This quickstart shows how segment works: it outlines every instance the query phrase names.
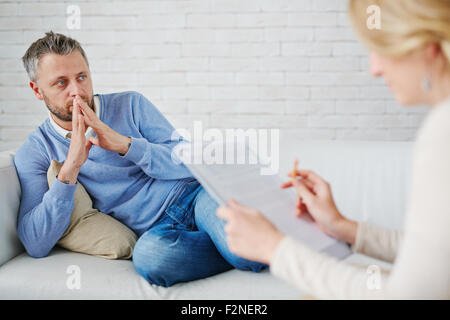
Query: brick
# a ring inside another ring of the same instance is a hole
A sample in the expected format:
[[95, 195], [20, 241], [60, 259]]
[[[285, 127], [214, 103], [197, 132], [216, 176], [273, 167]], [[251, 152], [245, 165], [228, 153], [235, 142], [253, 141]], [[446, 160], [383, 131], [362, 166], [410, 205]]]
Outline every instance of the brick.
[[351, 58], [333, 57], [311, 57], [310, 60], [311, 71], [316, 71], [321, 72], [325, 71], [329, 72], [336, 71], [359, 71], [359, 61]]
[[281, 55], [284, 56], [331, 56], [333, 50], [333, 46], [329, 43], [283, 43], [281, 47]]
[[209, 63], [207, 58], [176, 58], [172, 59], [160, 59], [160, 66], [162, 71], [207, 71]]
[[381, 114], [385, 112], [386, 108], [386, 102], [383, 100], [378, 101], [356, 100], [345, 101], [339, 100], [341, 101], [336, 101], [336, 113], [343, 114]]
[[188, 101], [188, 113], [195, 114], [197, 113], [202, 114], [219, 114], [234, 113], [235, 111], [233, 108], [236, 102], [228, 100], [219, 100], [216, 99], [212, 100], [194, 100]]
[[[18, 16], [32, 16], [34, 17], [39, 16], [54, 16], [58, 15], [67, 16], [67, 7], [72, 4], [49, 3], [44, 3], [43, 4], [41, 0], [39, 3], [21, 3], [18, 7]], [[81, 7], [80, 10], [81, 12]]]
[[327, 115], [335, 113], [335, 101], [330, 100], [320, 101], [300, 101], [293, 100], [286, 102], [286, 114], [298, 114], [319, 115]]
[[211, 56], [218, 57], [230, 56], [231, 52], [231, 46], [228, 44], [210, 44], [212, 43], [206, 44], [195, 44], [189, 43], [191, 44], [183, 44], [181, 48], [181, 55], [185, 57], [207, 57]]
[[261, 70], [266, 71], [308, 71], [310, 67], [310, 62], [309, 58], [301, 57], [263, 57], [261, 61]]
[[34, 30], [42, 27], [42, 19], [39, 17], [19, 17], [15, 16], [17, 17], [3, 17], [0, 21], [0, 30]]
[[230, 85], [234, 84], [234, 74], [231, 72], [186, 72], [186, 83], [190, 85], [207, 85], [211, 86], [216, 85]]
[[214, 99], [218, 99], [227, 100], [225, 99], [234, 100], [234, 99], [241, 100], [250, 100], [258, 98], [258, 88], [255, 86], [242, 86], [234, 87], [225, 86], [221, 87], [211, 87], [211, 97]]
[[314, 32], [316, 41], [357, 41], [357, 37], [352, 29], [348, 27], [317, 27]]
[[263, 41], [264, 33], [263, 29], [216, 29], [212, 31], [214, 32], [214, 37], [215, 41], [220, 43], [227, 42], [259, 42]]
[[9, 73], [4, 72], [0, 73], [0, 86], [20, 86], [27, 85], [29, 80], [27, 75], [26, 72], [21, 72]]
[[136, 19], [136, 28], [140, 29], [163, 28], [172, 28], [170, 29], [179, 28], [183, 28], [186, 24], [186, 18], [184, 14], [169, 14], [165, 15], [161, 14], [157, 14], [153, 15], [139, 15]]
[[137, 83], [140, 85], [148, 85], [171, 86], [176, 86], [185, 85], [186, 83], [185, 77], [184, 73], [178, 72], [170, 72], [156, 73], [154, 72], [150, 73], [137, 73], [136, 75]]
[[350, 116], [334, 115], [323, 115], [319, 116], [312, 116], [308, 117], [308, 125], [312, 127], [333, 128], [350, 128], [354, 126], [356, 121], [355, 117]]
[[281, 72], [269, 72], [271, 73], [263, 72], [240, 72], [236, 74], [236, 84], [249, 85], [284, 85], [284, 74]]
[[271, 12], [299, 12], [310, 11], [312, 7], [313, 0], [294, 0], [296, 1], [288, 0], [260, 0], [261, 10]]
[[162, 98], [165, 100], [169, 99], [186, 100], [194, 99], [195, 100], [204, 100], [210, 98], [210, 90], [208, 87], [200, 86], [191, 86], [187, 87], [183, 86], [182, 87], [168, 86], [164, 86], [162, 89]]
[[263, 86], [259, 88], [259, 95], [260, 99], [265, 100], [276, 100], [283, 99], [281, 100], [298, 99], [309, 99], [309, 88], [299, 87], [272, 86]]
[[18, 4], [16, 3], [0, 3], [0, 16], [16, 16], [18, 11]]
[[267, 42], [302, 42], [309, 41], [307, 42], [313, 41], [314, 35], [314, 29], [305, 27], [289, 27], [285, 28], [264, 28], [264, 40]]
[[334, 43], [333, 46], [332, 52], [334, 56], [367, 56], [367, 49], [362, 46], [364, 45], [354, 42], [356, 43]]
[[232, 28], [236, 27], [236, 15], [232, 14], [216, 14], [218, 13], [210, 14], [206, 13], [204, 14], [191, 14], [187, 15], [186, 20], [186, 27], [201, 28]]
[[281, 13], [249, 13], [245, 14], [238, 14], [237, 17], [236, 27], [246, 28], [265, 27], [283, 27], [288, 25], [288, 15]]
[[[210, 43], [214, 41], [214, 35], [215, 29], [169, 29], [165, 31], [166, 37], [166, 42], [190, 43]], [[150, 31], [154, 33], [154, 30]]]
[[345, 99], [354, 100], [358, 98], [359, 91], [359, 87], [313, 87], [309, 90], [311, 90], [311, 98], [315, 100], [331, 99]]
[[259, 57], [278, 56], [280, 52], [279, 44], [273, 43], [266, 44], [264, 43], [251, 43], [247, 44], [231, 44], [231, 57]]
[[22, 44], [23, 42], [23, 32], [19, 31], [0, 31], [0, 45], [7, 44]]
[[258, 71], [260, 68], [260, 63], [257, 59], [249, 58], [220, 58], [212, 57], [210, 63], [210, 70], [219, 72], [222, 71], [228, 72], [231, 71]]
[[294, 13], [288, 15], [288, 26], [312, 26], [316, 27], [321, 26], [336, 26], [337, 17], [335, 13]]
[[215, 0], [211, 2], [211, 10], [214, 12], [258, 12], [261, 8], [261, 4], [259, 0], [248, 0], [244, 1], [238, 0]]
[[324, 11], [337, 11], [346, 12], [347, 10], [347, 1], [339, 0], [314, 0], [313, 2], [312, 0], [311, 10], [323, 12]]

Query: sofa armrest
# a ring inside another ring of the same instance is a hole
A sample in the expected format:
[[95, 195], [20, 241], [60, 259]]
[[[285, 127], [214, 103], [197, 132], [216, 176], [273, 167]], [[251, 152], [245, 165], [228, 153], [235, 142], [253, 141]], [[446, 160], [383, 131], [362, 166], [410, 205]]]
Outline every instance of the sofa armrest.
[[24, 249], [17, 235], [17, 220], [19, 209], [21, 193], [20, 183], [17, 174], [13, 161], [14, 151], [5, 151], [0, 153], [0, 266], [6, 262], [24, 251]]

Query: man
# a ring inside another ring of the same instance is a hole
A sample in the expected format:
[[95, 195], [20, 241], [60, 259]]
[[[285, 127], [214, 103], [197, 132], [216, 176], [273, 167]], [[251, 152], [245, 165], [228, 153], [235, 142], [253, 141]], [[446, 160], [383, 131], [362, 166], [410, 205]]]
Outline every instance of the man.
[[[34, 257], [43, 257], [47, 255], [67, 228], [74, 203], [73, 198], [77, 180], [83, 185], [91, 196], [95, 208], [110, 215], [133, 230], [139, 237], [133, 251], [133, 262], [137, 271], [151, 283], [166, 286], [179, 282], [203, 278], [233, 268], [259, 271], [267, 265], [246, 260], [231, 253], [226, 244], [223, 221], [216, 216], [217, 204], [194, 178], [185, 165], [173, 162], [170, 154], [179, 141], [170, 140], [174, 129], [156, 108], [143, 96], [136, 92], [126, 92], [94, 96], [88, 61], [83, 49], [77, 41], [63, 35], [50, 32], [32, 44], [23, 57], [23, 62], [30, 79], [30, 86], [37, 98], [44, 101], [49, 111], [49, 118], [34, 131], [17, 153], [14, 160], [21, 184], [22, 196], [18, 224], [18, 234], [28, 253]], [[64, 163], [53, 185], [49, 188], [47, 184], [46, 173], [52, 159]], [[94, 131], [92, 136], [86, 129]]]

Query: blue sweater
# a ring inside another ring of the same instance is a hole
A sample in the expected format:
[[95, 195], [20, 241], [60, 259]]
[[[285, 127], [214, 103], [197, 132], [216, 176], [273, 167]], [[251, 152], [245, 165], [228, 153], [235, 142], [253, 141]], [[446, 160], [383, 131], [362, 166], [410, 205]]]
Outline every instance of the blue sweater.
[[[171, 150], [180, 140], [172, 141], [171, 136], [174, 129], [159, 111], [142, 95], [136, 92], [124, 92], [112, 94], [99, 95], [101, 106], [99, 118], [114, 130], [123, 135], [132, 137], [132, 141], [129, 151], [123, 156], [94, 145], [91, 149], [87, 160], [82, 166], [78, 178], [92, 198], [94, 207], [120, 221], [130, 228], [139, 236], [149, 228], [172, 202], [182, 193], [187, 182], [195, 180], [185, 165], [174, 163], [171, 158]], [[65, 184], [56, 179], [49, 190], [47, 179], [47, 171], [52, 159], [64, 163], [71, 142], [58, 134], [48, 119], [27, 137], [26, 141], [17, 152], [14, 161], [18, 174], [22, 191], [18, 225], [18, 234], [29, 255], [36, 257], [45, 257], [58, 241], [68, 226], [74, 205], [74, 196], [76, 185]]]

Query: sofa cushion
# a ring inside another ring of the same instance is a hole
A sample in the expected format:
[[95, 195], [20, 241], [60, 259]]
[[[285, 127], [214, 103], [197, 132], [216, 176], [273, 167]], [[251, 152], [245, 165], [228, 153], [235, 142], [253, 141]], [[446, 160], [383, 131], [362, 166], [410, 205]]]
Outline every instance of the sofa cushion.
[[[94, 208], [90, 196], [82, 184], [78, 180], [74, 196], [74, 204], [69, 225], [57, 243], [60, 246], [72, 251], [94, 255], [109, 259], [131, 259], [133, 250], [137, 237], [133, 231], [119, 221], [108, 215]], [[49, 187], [51, 187], [63, 164], [54, 160], [52, 160], [47, 172], [47, 176]]]
[[256, 273], [234, 269], [208, 278], [189, 282], [176, 284], [168, 288], [151, 285], [142, 277], [138, 274], [130, 260], [108, 260], [93, 256], [68, 251], [61, 248], [54, 248], [48, 257], [36, 259], [24, 253], [13, 259], [0, 268], [0, 299], [168, 299], [295, 299], [303, 295], [296, 288], [274, 277], [266, 270], [260, 273]]
[[[210, 277], [194, 281], [176, 284], [168, 288], [150, 284], [136, 272], [131, 260], [108, 260], [93, 256], [68, 251], [62, 248], [54, 248], [48, 257], [36, 259], [24, 253], [11, 260], [0, 268], [0, 299], [146, 299], [155, 300], [159, 299], [206, 300], [210, 299], [227, 300], [231, 299], [242, 300], [272, 300], [281, 299], [286, 300], [302, 298], [305, 294], [295, 287], [275, 277], [267, 270], [257, 273], [235, 269]], [[375, 265], [385, 270], [391, 270], [391, 265], [382, 261], [357, 254], [353, 254], [344, 260], [350, 263], [364, 266]]]

